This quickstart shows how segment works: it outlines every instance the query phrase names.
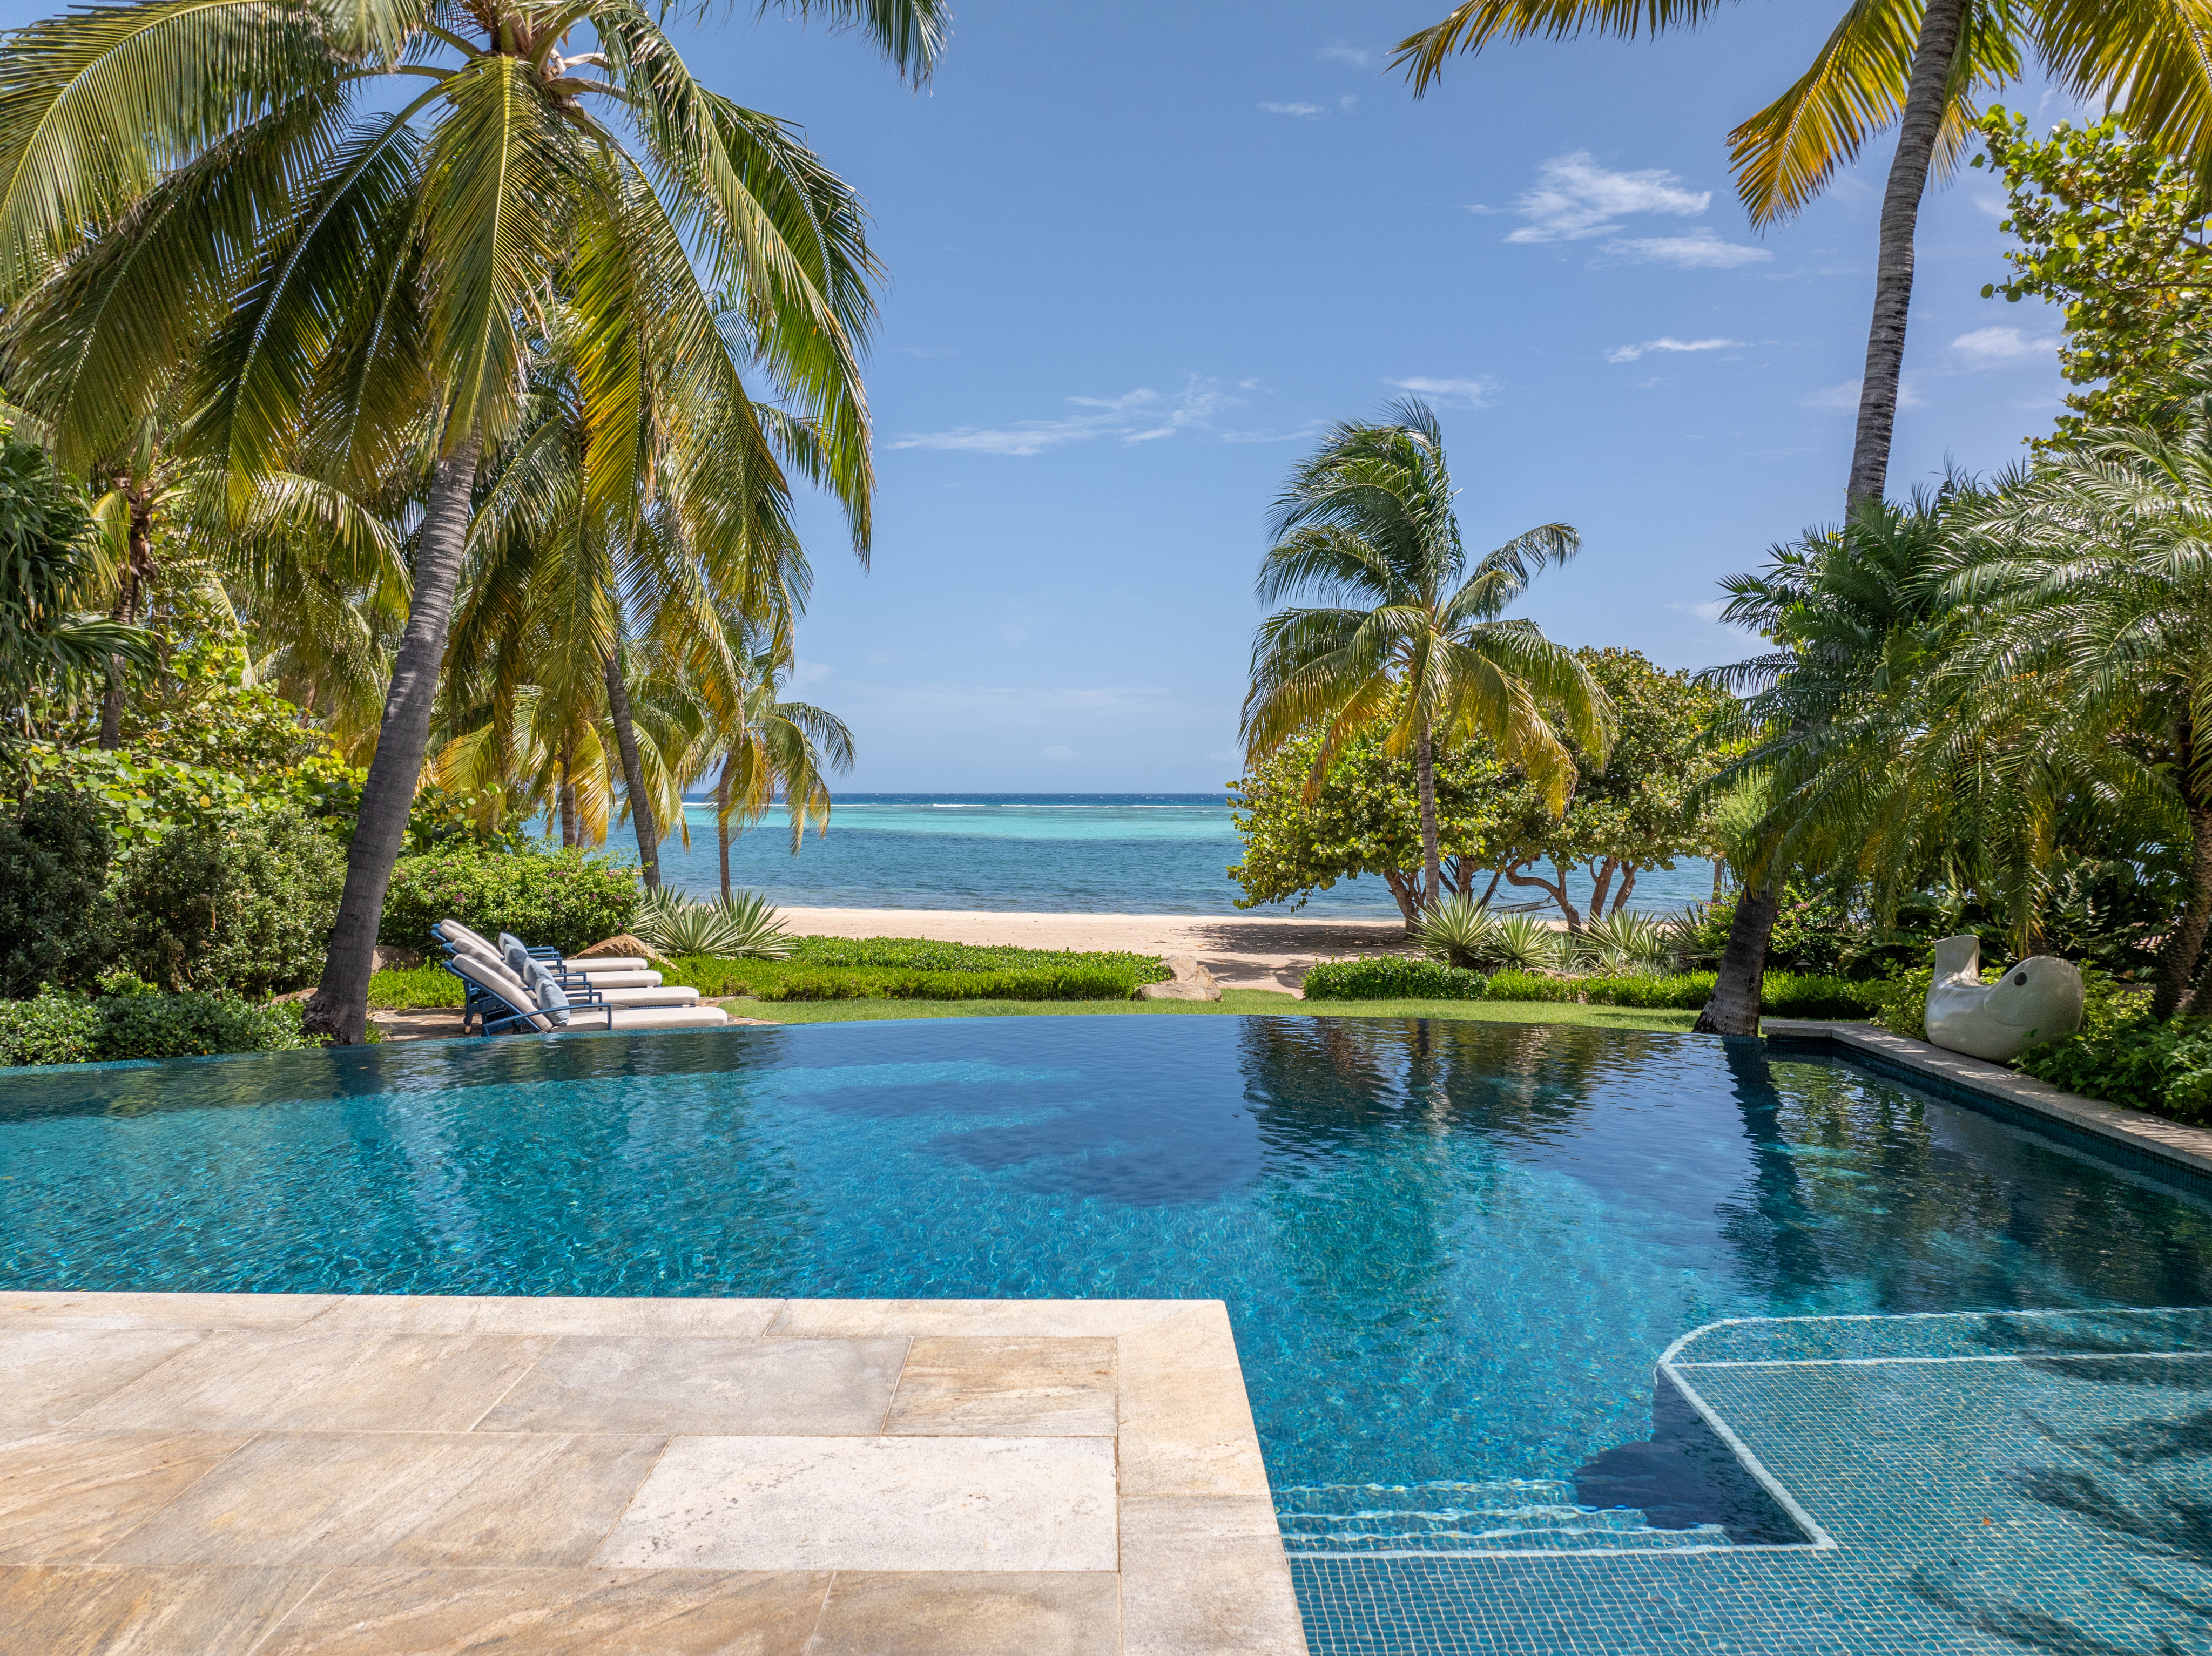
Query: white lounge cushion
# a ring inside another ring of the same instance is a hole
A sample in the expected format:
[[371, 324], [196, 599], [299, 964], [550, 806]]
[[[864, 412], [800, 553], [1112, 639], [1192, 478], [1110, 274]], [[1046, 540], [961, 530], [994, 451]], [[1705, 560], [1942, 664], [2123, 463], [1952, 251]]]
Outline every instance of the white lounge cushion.
[[[729, 1016], [720, 1007], [696, 1006], [640, 1008], [614, 1010], [611, 1014], [611, 1027], [617, 1030], [715, 1027], [727, 1024]], [[599, 1025], [601, 1016], [580, 1007], [575, 1010], [573, 1028], [589, 1028]]]
[[472, 944], [483, 954], [498, 959], [501, 952], [495, 944], [456, 919], [447, 919], [440, 922], [440, 928], [449, 943], [456, 945]]
[[590, 973], [594, 974], [633, 971], [645, 971], [652, 968], [650, 961], [638, 957], [599, 956], [565, 957], [562, 964], [571, 973]]
[[582, 974], [585, 982], [594, 989], [652, 988], [661, 986], [663, 981], [662, 974], [656, 971], [644, 970], [604, 972], [594, 969]]
[[453, 957], [456, 969], [472, 983], [489, 992], [507, 1006], [507, 1013], [487, 1016], [500, 1016], [529, 1012], [532, 1027], [548, 1032], [556, 1027], [552, 1020], [536, 1010], [536, 997], [501, 967], [493, 964], [470, 952], [463, 951]]
[[700, 998], [698, 989], [689, 986], [668, 986], [658, 987], [617, 988], [595, 991], [601, 1003], [619, 1008], [694, 1005]]

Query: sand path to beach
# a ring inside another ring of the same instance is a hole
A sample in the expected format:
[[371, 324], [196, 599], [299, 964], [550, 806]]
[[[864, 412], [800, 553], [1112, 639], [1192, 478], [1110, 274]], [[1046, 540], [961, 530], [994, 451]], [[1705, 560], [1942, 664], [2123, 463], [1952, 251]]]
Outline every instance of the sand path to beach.
[[1307, 969], [1320, 959], [1356, 954], [1408, 951], [1401, 923], [1386, 919], [1365, 921], [1240, 915], [1194, 916], [789, 907], [779, 911], [787, 929], [794, 933], [845, 937], [916, 937], [979, 944], [1196, 956], [1224, 986], [1297, 992]]

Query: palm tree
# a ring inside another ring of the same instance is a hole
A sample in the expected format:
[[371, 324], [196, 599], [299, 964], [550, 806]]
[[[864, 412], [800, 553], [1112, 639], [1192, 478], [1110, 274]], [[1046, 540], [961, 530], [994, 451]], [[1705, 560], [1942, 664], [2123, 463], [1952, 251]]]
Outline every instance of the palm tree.
[[2189, 850], [2186, 905], [2166, 935], [2151, 1010], [2160, 1019], [2190, 1011], [2212, 923], [2212, 387], [2198, 385], [2169, 435], [2150, 429], [2092, 429], [2077, 445], [1997, 497], [1978, 514], [1946, 595], [1976, 610], [1977, 619], [1934, 686], [1927, 737], [1931, 792], [1968, 767], [1951, 755], [1966, 754], [2019, 823], [2012, 860], [2033, 873], [2047, 848], [2048, 826], [2072, 801], [2095, 800], [2106, 812], [2145, 810]]
[[726, 898], [732, 895], [729, 855], [732, 835], [767, 814], [779, 793], [785, 802], [795, 855], [810, 825], [826, 836], [832, 802], [825, 773], [849, 771], [854, 759], [851, 733], [844, 723], [817, 706], [781, 698], [781, 682], [791, 664], [787, 652], [773, 646], [750, 654], [744, 696], [732, 718], [713, 719], [702, 732], [702, 740], [723, 752], [715, 794], [721, 892]]
[[[71, 13], [18, 30], [0, 58], [0, 310], [15, 306], [62, 265], [83, 300], [64, 312], [82, 337], [70, 406], [96, 429], [124, 429], [188, 362], [198, 412], [187, 442], [221, 463], [236, 494], [284, 464], [353, 487], [387, 476], [416, 444], [431, 457], [415, 541], [411, 601], [349, 855], [346, 888], [309, 1021], [332, 1039], [359, 1041], [381, 904], [422, 768], [483, 452], [514, 434], [526, 409], [529, 341], [557, 297], [576, 308], [588, 349], [580, 367], [594, 493], [612, 509], [637, 485], [639, 443], [655, 419], [696, 419], [741, 432], [750, 398], [712, 294], [736, 295], [748, 343], [805, 429], [761, 428], [813, 478], [836, 488], [864, 546], [872, 483], [857, 351], [872, 317], [858, 202], [781, 124], [700, 87], [651, 12], [635, 0], [477, 0], [464, 13], [389, 3], [271, 8], [259, 0], [142, 0]], [[942, 0], [786, 0], [867, 30], [903, 70], [925, 76], [942, 40]], [[564, 55], [576, 29], [591, 31], [591, 50]]]
[[1255, 636], [1242, 729], [1253, 765], [1316, 723], [1328, 722], [1309, 786], [1316, 789], [1340, 744], [1378, 714], [1392, 718], [1388, 751], [1415, 756], [1425, 865], [1424, 909], [1436, 905], [1442, 888], [1433, 764], [1434, 747], [1484, 736], [1541, 786], [1554, 811], [1564, 808], [1576, 774], [1573, 756], [1550, 721], [1558, 715], [1571, 738], [1601, 758], [1611, 741], [1611, 710], [1605, 695], [1573, 653], [1548, 641], [1533, 622], [1498, 618], [1540, 569], [1573, 556], [1580, 541], [1571, 526], [1553, 522], [1527, 531], [1469, 565], [1462, 543], [1439, 424], [1427, 405], [1410, 397], [1390, 406], [1384, 424], [1342, 423], [1298, 470], [1275, 506], [1257, 589], [1264, 605], [1311, 591], [1331, 606], [1284, 609], [1263, 622]]
[[1917, 492], [1906, 507], [1872, 501], [1839, 529], [1817, 529], [1772, 550], [1765, 570], [1725, 579], [1723, 620], [1768, 637], [1775, 651], [1705, 674], [1705, 681], [1741, 696], [1711, 734], [1740, 751], [1706, 786], [1731, 804], [1729, 860], [1741, 882], [1724, 959], [1742, 962], [1745, 969], [1722, 973], [1696, 1027], [1703, 1033], [1755, 1033], [1766, 948], [1778, 911], [1782, 874], [1794, 868], [1843, 869], [1886, 893], [1925, 864], [1932, 853], [1930, 827], [1948, 819], [1916, 781], [1905, 755], [1923, 722], [1925, 681], [1948, 646], [1958, 612], [1942, 586], [1954, 534], [1950, 520], [1974, 497], [1954, 483], [1941, 492]]
[[[1916, 218], [1931, 173], [1949, 170], [1969, 142], [1978, 94], [2018, 78], [2031, 52], [2049, 79], [2081, 102], [2112, 106], [2139, 136], [2188, 161], [2204, 185], [2212, 186], [2212, 52], [2205, 49], [2203, 21], [2192, 5], [2127, 5], [2109, 0], [1853, 0], [1804, 74], [1778, 98], [1729, 134], [1740, 195], [1755, 227], [1779, 223], [1804, 207], [1874, 135], [1895, 124], [1899, 132], [1881, 211], [1875, 289], [1844, 513], [1884, 493], [1913, 277]], [[1630, 38], [1701, 26], [1722, 9], [1718, 0], [1463, 0], [1443, 21], [1401, 41], [1393, 64], [1405, 67], [1419, 96], [1437, 78], [1447, 57], [1478, 52], [1492, 41], [1596, 34]]]

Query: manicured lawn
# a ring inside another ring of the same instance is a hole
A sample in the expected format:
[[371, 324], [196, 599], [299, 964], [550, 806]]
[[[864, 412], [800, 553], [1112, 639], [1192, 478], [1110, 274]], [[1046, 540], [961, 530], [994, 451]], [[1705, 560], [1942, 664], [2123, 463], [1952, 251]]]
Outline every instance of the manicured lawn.
[[793, 1023], [947, 1017], [1029, 1016], [1167, 1016], [1272, 1014], [1387, 1017], [1420, 1017], [1510, 1022], [1569, 1024], [1631, 1029], [1687, 1031], [1696, 1021], [1696, 1012], [1532, 1002], [1403, 1001], [1309, 1003], [1283, 992], [1231, 989], [1217, 1003], [1111, 1000], [1070, 1002], [868, 1000], [787, 1002], [726, 1001], [723, 1005], [732, 1015]]

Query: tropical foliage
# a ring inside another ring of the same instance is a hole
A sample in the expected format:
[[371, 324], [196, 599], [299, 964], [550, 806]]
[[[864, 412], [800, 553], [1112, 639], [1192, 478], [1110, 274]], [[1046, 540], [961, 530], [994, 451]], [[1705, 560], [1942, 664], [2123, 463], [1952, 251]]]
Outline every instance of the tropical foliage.
[[1414, 760], [1424, 873], [1419, 906], [1434, 906], [1443, 892], [1434, 754], [1480, 736], [1535, 786], [1554, 811], [1564, 807], [1576, 775], [1571, 741], [1601, 756], [1613, 737], [1607, 700], [1581, 662], [1528, 621], [1501, 618], [1539, 571], [1573, 556], [1580, 539], [1565, 523], [1540, 525], [1470, 562], [1462, 543], [1440, 426], [1428, 406], [1408, 398], [1392, 406], [1383, 423], [1342, 423], [1297, 471], [1276, 504], [1257, 588], [1263, 605], [1310, 593], [1324, 604], [1282, 609], [1264, 622], [1255, 638], [1243, 728], [1251, 762], [1261, 761], [1304, 731], [1319, 729], [1307, 788], [1316, 792], [1340, 745], [1364, 725], [1387, 716], [1386, 752]]

